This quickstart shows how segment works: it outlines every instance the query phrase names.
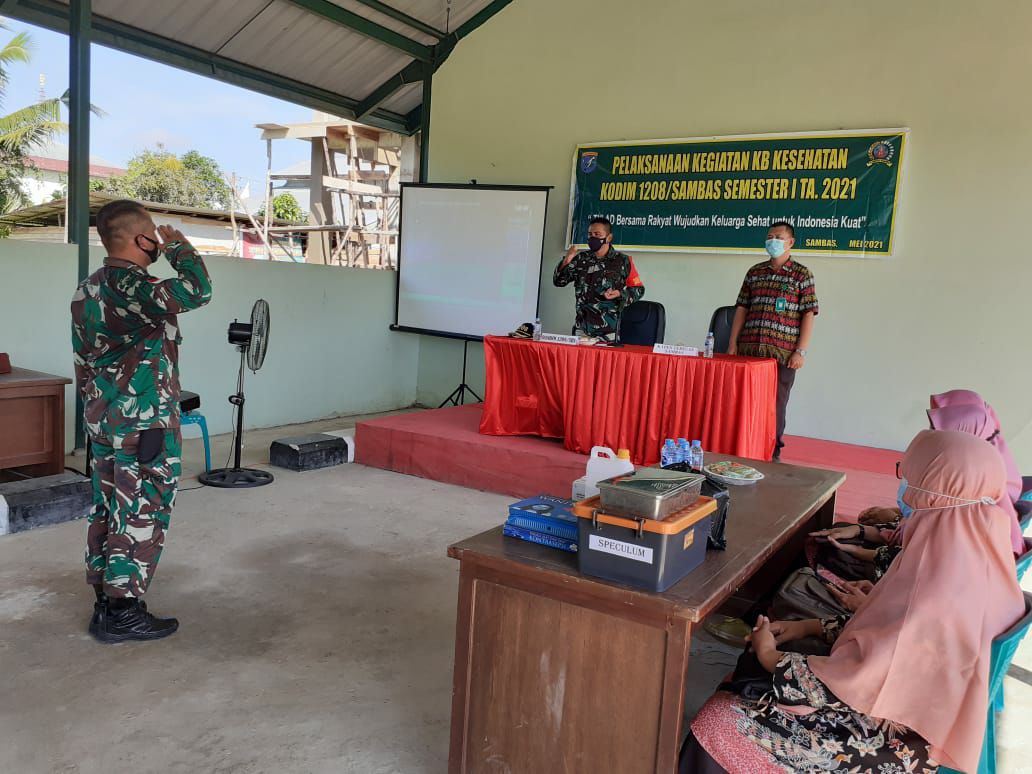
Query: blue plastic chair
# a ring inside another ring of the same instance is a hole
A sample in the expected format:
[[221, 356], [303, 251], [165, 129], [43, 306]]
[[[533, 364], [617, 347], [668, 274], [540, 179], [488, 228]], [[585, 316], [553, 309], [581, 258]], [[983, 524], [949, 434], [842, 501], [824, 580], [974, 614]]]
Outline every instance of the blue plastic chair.
[[181, 413], [181, 426], [196, 425], [200, 427], [203, 441], [205, 457], [205, 471], [210, 473], [211, 467], [211, 457], [209, 436], [205, 417], [194, 409], [193, 411]]
[[[1010, 629], [994, 639], [991, 648], [991, 654], [989, 680], [989, 708], [982, 752], [977, 774], [997, 774], [996, 729], [997, 703], [1003, 692], [1003, 682], [1016, 650], [1032, 624], [1032, 594], [1025, 593], [1025, 615]], [[955, 770], [945, 767], [939, 767], [939, 774], [962, 774]]]
[[1032, 538], [1024, 538], [1025, 552], [1016, 559], [1016, 565], [1017, 577], [1020, 583], [1032, 562]]

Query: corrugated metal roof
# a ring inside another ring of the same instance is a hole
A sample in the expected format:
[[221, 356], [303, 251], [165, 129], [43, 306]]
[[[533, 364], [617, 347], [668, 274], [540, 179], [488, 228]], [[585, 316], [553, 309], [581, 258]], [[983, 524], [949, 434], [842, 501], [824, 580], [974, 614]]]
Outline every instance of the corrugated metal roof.
[[[125, 0], [93, 0], [94, 39], [102, 44], [149, 57], [310, 106], [351, 118], [358, 109], [372, 109], [364, 100], [374, 93], [383, 98], [363, 119], [368, 123], [410, 133], [414, 131], [413, 112], [422, 103], [421, 84], [409, 81], [387, 94], [377, 91], [414, 60], [434, 58], [439, 65], [456, 41], [476, 25], [462, 26], [478, 15], [498, 12], [509, 0], [410, 0]], [[16, 18], [61, 30], [68, 13], [68, 0], [20, 0], [6, 12]]]
[[406, 114], [418, 107], [422, 101], [422, 83], [415, 83], [404, 87], [391, 98], [385, 101], [382, 105], [384, 109], [403, 114]]
[[[15, 226], [42, 226], [60, 225], [66, 217], [67, 202], [65, 198], [60, 198], [0, 215], [0, 223]], [[228, 210], [214, 210], [206, 208], [192, 207], [151, 202], [140, 200], [139, 202], [151, 213], [170, 213], [230, 222], [230, 214]], [[89, 209], [92, 217], [103, 205], [120, 197], [100, 192], [89, 192]], [[248, 214], [241, 212], [234, 212], [234, 217], [244, 225], [248, 221]], [[290, 221], [274, 218], [270, 221], [270, 225], [291, 225]]]

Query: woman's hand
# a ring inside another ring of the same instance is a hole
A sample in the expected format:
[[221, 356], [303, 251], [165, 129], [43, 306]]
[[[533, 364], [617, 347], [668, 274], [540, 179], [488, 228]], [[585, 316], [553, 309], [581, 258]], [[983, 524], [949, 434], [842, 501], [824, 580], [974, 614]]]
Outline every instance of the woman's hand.
[[874, 587], [874, 584], [866, 580], [852, 582], [846, 582], [842, 584], [842, 590], [833, 586], [829, 586], [830, 593], [847, 609], [854, 612], [858, 610], [864, 603]]
[[773, 672], [782, 655], [777, 649], [777, 642], [771, 622], [764, 616], [760, 616], [752, 632], [747, 638], [751, 643], [759, 661], [768, 672]]
[[857, 539], [863, 536], [863, 530], [856, 525], [849, 525], [838, 527], [810, 532], [811, 537], [824, 537], [841, 540], [848, 539]]
[[820, 621], [815, 619], [795, 621], [769, 621], [770, 629], [775, 638], [777, 645], [801, 639], [808, 636], [819, 636], [822, 632]]

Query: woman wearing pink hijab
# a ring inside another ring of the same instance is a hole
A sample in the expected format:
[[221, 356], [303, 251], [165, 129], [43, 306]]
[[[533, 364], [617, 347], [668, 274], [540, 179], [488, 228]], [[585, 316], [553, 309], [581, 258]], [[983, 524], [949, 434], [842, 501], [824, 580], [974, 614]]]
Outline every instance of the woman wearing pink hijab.
[[[968, 390], [956, 390], [931, 397], [932, 408], [926, 412], [932, 429], [966, 432], [992, 445], [1000, 455], [1007, 469], [1007, 491], [998, 504], [1011, 517], [1010, 538], [1014, 556], [1020, 556], [1027, 550], [1019, 517], [1014, 505], [1020, 495], [1022, 486], [1021, 477], [999, 429], [999, 423], [994, 411], [978, 394]], [[835, 538], [833, 544], [836, 551], [848, 554], [862, 561], [871, 563], [870, 574], [862, 577], [873, 581], [885, 572], [898, 551], [898, 546], [902, 538], [902, 523], [892, 530], [874, 531], [872, 522], [864, 517], [873, 511], [883, 520], [892, 515], [898, 518], [899, 514], [894, 509], [876, 508], [862, 512], [858, 520], [860, 527], [848, 526], [819, 531], [813, 534]], [[824, 560], [847, 579], [857, 579], [842, 564], [826, 553]], [[850, 545], [836, 542], [841, 539], [854, 537], [858, 528], [871, 544], [862, 546]], [[886, 544], [875, 548], [874, 543]]]
[[1003, 459], [1007, 469], [1007, 494], [1013, 506], [1017, 503], [1022, 493], [1022, 477], [1003, 435], [1001, 426], [997, 415], [991, 405], [987, 402], [976, 392], [969, 390], [952, 390], [944, 393], [930, 396], [930, 405], [932, 410], [964, 405], [976, 405], [983, 406], [988, 413], [995, 433], [990, 441], [1000, 454]]
[[[1020, 496], [1021, 480], [1009, 451], [997, 445], [998, 441], [1002, 442], [999, 426], [991, 407], [982, 400], [977, 402], [951, 403], [930, 409], [927, 413], [932, 429], [941, 430], [955, 430], [969, 433], [993, 445], [1000, 454], [1007, 469], [1007, 491], [997, 504], [1010, 516], [1012, 548], [1016, 556], [1021, 556], [1026, 550], [1019, 517], [1014, 505], [1018, 497], [1012, 498], [1012, 489], [1015, 484], [1011, 475], [1017, 475], [1017, 496]], [[933, 396], [933, 400], [941, 396]], [[965, 393], [969, 391], [955, 391]]]
[[[917, 435], [902, 461], [898, 501], [906, 523], [902, 552], [856, 614], [840, 631], [831, 621], [771, 622], [761, 617], [750, 639], [760, 664], [773, 675], [770, 691], [756, 702], [720, 691], [698, 713], [681, 757], [680, 774], [707, 772], [847, 772], [861, 774], [895, 771], [931, 774], [939, 764], [967, 772], [977, 771], [988, 708], [988, 677], [991, 641], [1022, 617], [1025, 605], [1016, 577], [1007, 516], [995, 503], [1004, 495], [1006, 479], [1000, 456], [983, 441], [963, 432], [928, 430]], [[779, 643], [820, 632], [836, 641], [828, 657], [780, 652]]]

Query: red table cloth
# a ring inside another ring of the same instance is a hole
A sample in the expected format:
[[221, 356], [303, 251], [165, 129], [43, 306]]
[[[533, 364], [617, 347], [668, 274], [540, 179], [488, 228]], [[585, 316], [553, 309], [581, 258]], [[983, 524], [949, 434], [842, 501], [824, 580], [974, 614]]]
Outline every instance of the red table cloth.
[[645, 346], [604, 347], [563, 345], [499, 337], [485, 337], [486, 391], [480, 433], [492, 435], [532, 435], [564, 439], [565, 448], [588, 455], [594, 445], [629, 449], [634, 464], [649, 465], [659, 462], [660, 446], [665, 438], [700, 439], [706, 451], [764, 460], [771, 459], [776, 437], [777, 366], [775, 360], [717, 355], [713, 359], [655, 354]]

